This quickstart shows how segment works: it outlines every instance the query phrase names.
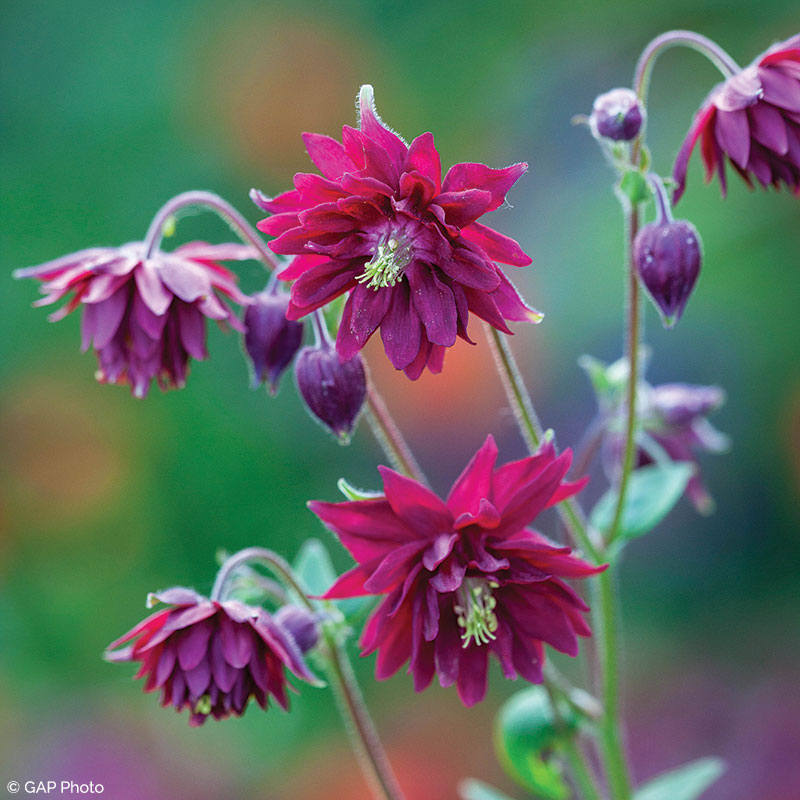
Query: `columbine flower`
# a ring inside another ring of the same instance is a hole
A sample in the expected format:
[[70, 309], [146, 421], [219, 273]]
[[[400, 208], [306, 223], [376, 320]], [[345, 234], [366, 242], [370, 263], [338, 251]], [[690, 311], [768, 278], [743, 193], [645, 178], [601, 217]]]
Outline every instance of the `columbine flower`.
[[610, 139], [614, 141], [631, 141], [638, 135], [645, 117], [645, 112], [635, 92], [626, 88], [618, 88], [598, 96], [593, 103], [592, 113], [589, 118], [589, 124], [595, 136]]
[[538, 322], [542, 316], [527, 306], [494, 261], [524, 267], [532, 262], [515, 241], [476, 221], [484, 214], [500, 207], [513, 183], [528, 169], [524, 163], [496, 170], [480, 164], [464, 163], [453, 166], [442, 180], [439, 156], [430, 133], [421, 134], [409, 145], [383, 124], [375, 111], [372, 86], [362, 86], [359, 96], [359, 129], [344, 126], [341, 143], [327, 136], [307, 133], [302, 135], [311, 158], [323, 175], [300, 173], [294, 179], [295, 189], [271, 199], [254, 190], [251, 196], [261, 208], [274, 214], [257, 225], [264, 232], [278, 237], [269, 246], [277, 253], [298, 255], [280, 277], [294, 281], [288, 317], [295, 320], [349, 291], [336, 345], [343, 358], [352, 358], [379, 327], [386, 352], [393, 365], [415, 380], [427, 366], [433, 373], [441, 370], [445, 348], [453, 345], [457, 335], [468, 341], [467, 326], [470, 311], [507, 334], [509, 320]]
[[473, 705], [485, 696], [489, 653], [495, 654], [507, 679], [520, 676], [534, 683], [542, 682], [543, 643], [574, 656], [578, 651], [576, 636], [591, 635], [582, 613], [589, 609], [562, 579], [588, 576], [602, 570], [571, 555], [568, 547], [559, 546], [527, 527], [542, 510], [578, 492], [586, 482], [563, 483], [572, 458], [568, 451], [557, 458], [552, 444], [545, 445], [538, 454], [494, 469], [498, 451], [490, 435], [452, 488], [445, 503], [420, 484], [389, 469], [380, 467], [386, 497], [343, 503], [312, 502], [309, 507], [332, 529], [359, 564], [341, 577], [325, 596], [333, 598], [385, 593], [386, 597], [367, 623], [361, 642], [364, 656], [377, 650], [377, 679], [388, 678], [408, 660], [416, 691], [425, 690], [437, 672], [442, 686], [456, 684], [464, 705]]
[[[303, 660], [303, 652], [316, 643], [308, 623], [309, 614], [289, 605], [272, 616], [262, 609], [245, 605], [235, 600], [211, 601], [189, 589], [175, 587], [150, 596], [149, 604], [160, 602], [172, 606], [151, 615], [109, 646], [105, 657], [113, 662], [141, 661], [136, 679], [146, 677], [145, 692], [161, 690], [161, 706], [173, 705], [178, 712], [187, 707], [191, 710], [190, 725], [201, 726], [209, 715], [219, 719], [243, 713], [251, 697], [265, 710], [271, 695], [285, 710], [288, 706], [286, 669], [306, 681], [317, 682]], [[134, 639], [132, 644], [116, 649]]]
[[189, 358], [203, 359], [207, 357], [205, 342], [205, 317], [242, 330], [241, 324], [223, 298], [247, 305], [251, 301], [237, 289], [235, 276], [215, 261], [242, 260], [257, 257], [249, 247], [233, 244], [214, 245], [198, 242], [183, 245], [170, 252], [156, 251], [148, 256], [145, 243], [135, 242], [115, 248], [90, 248], [35, 267], [17, 270], [14, 277], [35, 277], [43, 282], [41, 290], [46, 296], [33, 304], [39, 306], [52, 304], [73, 293], [67, 303], [48, 318], [55, 322], [82, 305], [82, 349], [95, 348], [99, 365], [97, 379], [104, 383], [130, 384], [133, 395], [141, 398], [147, 394], [152, 379], [156, 379], [162, 389], [180, 388], [185, 384]]
[[771, 184], [777, 188], [782, 183], [800, 195], [800, 34], [772, 47], [747, 67], [714, 88], [697, 113], [676, 160], [673, 172], [677, 185], [675, 201], [684, 193], [689, 158], [698, 139], [702, 136], [701, 152], [709, 181], [716, 168], [724, 195], [726, 189], [725, 156], [750, 186], [752, 175], [765, 187]]

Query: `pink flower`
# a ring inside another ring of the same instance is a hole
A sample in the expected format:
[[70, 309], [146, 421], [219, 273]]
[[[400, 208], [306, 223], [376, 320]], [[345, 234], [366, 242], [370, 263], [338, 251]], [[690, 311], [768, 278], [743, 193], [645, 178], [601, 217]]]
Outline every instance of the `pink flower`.
[[800, 195], [800, 34], [788, 40], [772, 47], [749, 66], [715, 87], [697, 113], [676, 160], [673, 173], [677, 186], [674, 200], [678, 200], [685, 189], [688, 161], [698, 139], [702, 136], [701, 152], [709, 181], [716, 168], [724, 195], [726, 190], [725, 157], [750, 186], [752, 175], [765, 187], [771, 184], [778, 188], [782, 182]]
[[384, 498], [338, 503], [311, 502], [309, 507], [335, 533], [359, 564], [342, 576], [326, 594], [327, 599], [380, 593], [386, 596], [367, 623], [362, 639], [363, 656], [378, 651], [376, 677], [385, 680], [408, 661], [417, 692], [427, 688], [436, 672], [443, 687], [456, 683], [461, 700], [469, 706], [483, 699], [486, 691], [488, 656], [493, 652], [507, 678], [541, 682], [545, 643], [572, 656], [578, 654], [577, 636], [591, 635], [582, 614], [589, 609], [563, 578], [582, 578], [603, 571], [571, 555], [570, 548], [556, 545], [528, 526], [541, 511], [577, 493], [586, 482], [563, 483], [572, 458], [569, 450], [557, 458], [552, 444], [545, 445], [536, 455], [496, 468], [497, 448], [490, 435], [451, 489], [445, 503], [421, 484], [383, 467]]
[[[288, 605], [272, 616], [262, 609], [248, 606], [234, 600], [212, 601], [182, 587], [174, 587], [151, 596], [153, 601], [171, 605], [150, 616], [107, 647], [106, 660], [117, 662], [138, 661], [142, 664], [134, 678], [147, 677], [144, 692], [161, 690], [163, 706], [173, 705], [178, 712], [187, 707], [191, 710], [190, 725], [201, 726], [209, 714], [218, 720], [232, 715], [241, 716], [252, 697], [265, 710], [270, 695], [286, 710], [288, 706], [286, 668], [298, 677], [313, 683], [317, 680], [305, 664], [302, 654], [316, 643], [315, 625], [309, 623], [309, 613]], [[133, 639], [133, 644], [117, 649]]]
[[135, 242], [115, 248], [90, 248], [35, 267], [17, 270], [14, 277], [34, 277], [44, 282], [41, 291], [46, 296], [33, 304], [39, 306], [52, 304], [73, 293], [67, 303], [49, 317], [54, 322], [82, 305], [82, 350], [94, 347], [99, 361], [98, 380], [105, 383], [129, 384], [134, 395], [140, 398], [147, 394], [152, 378], [156, 379], [162, 389], [180, 388], [185, 384], [189, 358], [203, 359], [207, 357], [205, 342], [205, 318], [229, 323], [239, 331], [244, 328], [222, 297], [243, 305], [252, 302], [236, 288], [236, 276], [215, 262], [219, 260], [242, 260], [257, 257], [249, 247], [233, 244], [211, 245], [200, 242], [186, 244], [170, 252], [157, 251], [147, 256], [145, 243]]
[[344, 125], [341, 143], [327, 136], [309, 133], [302, 135], [310, 157], [323, 175], [300, 173], [294, 177], [295, 189], [271, 199], [254, 190], [250, 195], [261, 208], [274, 214], [257, 225], [262, 232], [278, 237], [269, 245], [276, 253], [297, 255], [279, 277], [293, 281], [289, 319], [299, 318], [349, 292], [335, 346], [344, 360], [353, 357], [378, 328], [391, 364], [416, 380], [427, 366], [433, 372], [441, 371], [445, 348], [453, 345], [457, 335], [468, 341], [467, 324], [471, 312], [507, 334], [510, 320], [538, 322], [542, 316], [527, 306], [494, 261], [524, 267], [532, 262], [515, 241], [478, 222], [480, 216], [501, 206], [509, 189], [528, 168], [523, 162], [500, 170], [469, 162], [452, 166], [442, 181], [440, 160], [431, 133], [424, 133], [408, 144], [383, 124], [375, 111], [372, 86], [364, 85], [359, 93], [359, 129]]

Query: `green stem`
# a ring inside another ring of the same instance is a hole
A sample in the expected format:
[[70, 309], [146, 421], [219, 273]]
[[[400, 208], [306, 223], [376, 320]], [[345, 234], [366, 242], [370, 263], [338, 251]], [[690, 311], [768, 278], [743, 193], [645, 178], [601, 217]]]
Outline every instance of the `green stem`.
[[586, 763], [585, 756], [578, 745], [573, 735], [568, 731], [559, 707], [557, 694], [549, 683], [545, 681], [545, 686], [553, 713], [556, 728], [561, 734], [560, 747], [571, 770], [580, 797], [586, 800], [603, 800], [590, 769]]
[[[359, 763], [376, 800], [405, 800], [400, 789], [365, 703], [351, 666], [343, 648], [332, 633], [323, 627], [323, 636], [326, 652], [326, 672]], [[211, 595], [212, 599], [222, 597], [235, 573], [243, 564], [256, 563], [264, 565], [289, 588], [296, 593], [302, 603], [311, 611], [316, 613], [317, 609], [307, 596], [289, 564], [277, 554], [265, 548], [251, 547], [234, 554], [220, 568]]]
[[414, 479], [423, 484], [427, 484], [427, 480], [424, 474], [387, 407], [382, 397], [377, 390], [369, 374], [367, 374], [367, 381], [366, 416], [375, 437], [381, 447], [394, 468], [405, 475]]
[[[593, 590], [592, 615], [601, 665], [604, 712], [601, 724], [601, 741], [608, 780], [614, 800], [629, 800], [631, 792], [627, 765], [619, 731], [619, 705], [616, 606], [612, 577], [607, 570], [598, 575]], [[536, 452], [542, 437], [542, 431], [526, 388], [515, 360], [508, 344], [499, 332], [490, 327], [488, 337], [508, 398], [512, 405], [522, 434], [531, 452]], [[573, 497], [559, 504], [557, 509], [565, 525], [569, 527], [574, 538], [596, 563], [601, 563], [604, 551], [591, 540], [581, 507]]]

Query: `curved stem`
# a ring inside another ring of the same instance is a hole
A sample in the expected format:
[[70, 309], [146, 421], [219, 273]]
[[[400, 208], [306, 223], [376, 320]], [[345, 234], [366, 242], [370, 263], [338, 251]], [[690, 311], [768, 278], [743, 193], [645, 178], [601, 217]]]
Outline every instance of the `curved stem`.
[[[351, 667], [342, 647], [331, 632], [323, 628], [323, 637], [328, 655], [326, 670], [359, 762], [377, 800], [404, 800], [362, 696]], [[251, 547], [240, 551], [227, 559], [218, 572], [210, 598], [218, 601], [225, 596], [225, 592], [239, 567], [251, 563], [258, 563], [266, 567], [297, 595], [306, 608], [316, 613], [317, 609], [307, 596], [291, 567], [281, 556], [266, 548]]]
[[148, 229], [145, 239], [146, 257], [150, 257], [160, 245], [163, 235], [163, 228], [168, 219], [184, 208], [195, 206], [201, 206], [213, 211], [229, 224], [242, 240], [252, 245], [266, 265], [274, 271], [280, 268], [280, 264], [256, 231], [244, 217], [224, 199], [213, 193], [205, 191], [188, 191], [173, 197], [157, 212]]
[[652, 40], [644, 49], [635, 68], [633, 88], [640, 100], [646, 105], [650, 76], [656, 60], [661, 53], [674, 46], [684, 46], [695, 50], [706, 56], [720, 71], [726, 79], [741, 71], [741, 67], [737, 64], [727, 52], [709, 38], [688, 30], [673, 30], [660, 35]]
[[427, 480], [424, 474], [387, 407], [382, 397], [377, 390], [368, 372], [367, 375], [366, 416], [376, 439], [394, 468], [400, 472], [426, 485]]

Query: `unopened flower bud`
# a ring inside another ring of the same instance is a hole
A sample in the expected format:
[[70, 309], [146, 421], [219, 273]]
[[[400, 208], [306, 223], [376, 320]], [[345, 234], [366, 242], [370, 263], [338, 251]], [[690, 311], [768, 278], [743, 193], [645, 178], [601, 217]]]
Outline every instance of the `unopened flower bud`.
[[644, 118], [644, 111], [636, 95], [632, 90], [625, 88], [618, 88], [598, 96], [593, 103], [593, 109], [589, 121], [592, 129], [596, 136], [610, 139], [616, 141], [631, 141], [639, 134]]
[[252, 380], [253, 388], [257, 387], [267, 379], [270, 393], [274, 395], [277, 391], [279, 379], [294, 357], [302, 343], [304, 326], [302, 322], [287, 320], [286, 315], [290, 294], [276, 287], [267, 289], [252, 296], [253, 304], [248, 307], [244, 315], [245, 333], [245, 347], [253, 368]]
[[636, 236], [633, 252], [634, 262], [639, 276], [647, 291], [660, 312], [665, 327], [671, 328], [681, 316], [699, 275], [701, 263], [701, 248], [698, 232], [692, 224], [684, 220], [673, 221], [669, 208], [669, 202], [662, 183], [658, 180], [656, 186], [658, 217], [654, 222], [644, 226]]
[[303, 348], [295, 361], [295, 374], [299, 391], [311, 413], [344, 442], [348, 441], [366, 396], [366, 378], [361, 358], [358, 354], [348, 361], [343, 360], [327, 341], [317, 345]]
[[273, 615], [273, 619], [286, 631], [290, 634], [302, 652], [306, 653], [316, 645], [319, 639], [319, 627], [316, 615], [307, 609], [296, 605], [287, 605], [282, 607]]

